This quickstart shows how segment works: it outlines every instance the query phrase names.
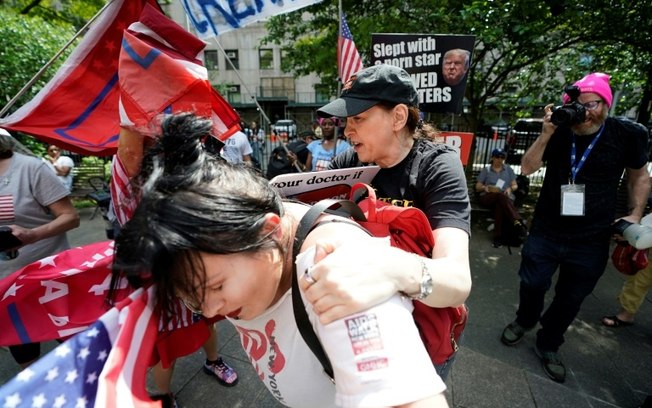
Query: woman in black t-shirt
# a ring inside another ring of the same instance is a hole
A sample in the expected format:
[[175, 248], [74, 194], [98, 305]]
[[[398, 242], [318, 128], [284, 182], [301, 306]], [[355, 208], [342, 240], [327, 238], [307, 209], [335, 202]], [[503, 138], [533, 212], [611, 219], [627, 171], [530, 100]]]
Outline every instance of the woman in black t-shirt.
[[[377, 247], [348, 248], [335, 241], [322, 242], [317, 251], [317, 262], [313, 274], [316, 284], [301, 283], [308, 299], [325, 323], [366, 308], [387, 298], [398, 291], [434, 307], [458, 306], [465, 301], [470, 292], [471, 280], [469, 261], [470, 207], [465, 176], [457, 151], [433, 140], [437, 135], [433, 127], [422, 122], [418, 106], [418, 94], [408, 73], [402, 69], [387, 65], [376, 65], [354, 74], [344, 86], [341, 97], [318, 110], [320, 116], [347, 117], [345, 135], [353, 147], [331, 161], [331, 168], [338, 168], [374, 164], [381, 168], [371, 183], [380, 199], [402, 206], [413, 206], [422, 210], [428, 217], [436, 243], [431, 259], [423, 258], [396, 248], [379, 251]], [[437, 369], [443, 378], [446, 374], [447, 368], [445, 364]], [[374, 273], [360, 273], [372, 269]]]

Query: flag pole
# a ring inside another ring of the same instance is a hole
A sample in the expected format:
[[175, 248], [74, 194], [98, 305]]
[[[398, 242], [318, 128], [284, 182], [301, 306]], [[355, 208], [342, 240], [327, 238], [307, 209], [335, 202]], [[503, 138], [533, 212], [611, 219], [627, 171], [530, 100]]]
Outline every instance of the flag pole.
[[[337, 88], [337, 96], [339, 97], [341, 93], [342, 83], [340, 68], [341, 60], [340, 56], [341, 52], [342, 26], [342, 0], [338, 0], [338, 27], [337, 48], [337, 52], [336, 54], [338, 75]], [[335, 146], [337, 146], [337, 141], [339, 138], [339, 125], [335, 127]]]
[[343, 80], [340, 76], [341, 75], [340, 68], [340, 62], [341, 44], [340, 44], [342, 36], [342, 13], [343, 15], [342, 6], [342, 0], [338, 0], [338, 29], [337, 52], [337, 61], [338, 77], [337, 92], [338, 98], [341, 93], [341, 89]]
[[15, 104], [17, 100], [25, 94], [29, 89], [59, 57], [88, 27], [91, 24], [103, 13], [114, 0], [110, 0], [62, 47], [18, 92], [0, 111], [0, 117], [4, 117], [8, 110]]

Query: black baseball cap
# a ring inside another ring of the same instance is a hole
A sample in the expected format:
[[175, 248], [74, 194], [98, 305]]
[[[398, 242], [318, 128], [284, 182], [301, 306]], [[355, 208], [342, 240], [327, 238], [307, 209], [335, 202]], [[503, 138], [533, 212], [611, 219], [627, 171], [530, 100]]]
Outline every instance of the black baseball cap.
[[418, 94], [410, 76], [405, 70], [391, 65], [380, 64], [366, 68], [352, 75], [344, 85], [340, 97], [317, 110], [317, 114], [322, 117], [345, 117], [354, 116], [367, 110], [379, 103], [384, 101], [418, 107], [419, 101]]

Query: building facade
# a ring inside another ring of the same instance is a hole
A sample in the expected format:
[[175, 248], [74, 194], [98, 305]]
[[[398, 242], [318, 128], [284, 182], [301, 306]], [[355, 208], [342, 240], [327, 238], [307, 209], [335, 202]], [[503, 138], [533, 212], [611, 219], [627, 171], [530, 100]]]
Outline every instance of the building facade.
[[[207, 41], [205, 52], [205, 64], [212, 84], [240, 115], [243, 121], [248, 125], [255, 121], [262, 126], [267, 134], [271, 134], [271, 127], [277, 120], [286, 119], [294, 120], [299, 132], [310, 129], [312, 123], [316, 118], [316, 109], [329, 102], [329, 95], [318, 92], [320, 80], [316, 75], [297, 77], [281, 69], [283, 54], [280, 47], [274, 44], [260, 44], [267, 33], [263, 21], [227, 32]], [[162, 6], [167, 15], [191, 33], [196, 34], [180, 2], [174, 1]]]

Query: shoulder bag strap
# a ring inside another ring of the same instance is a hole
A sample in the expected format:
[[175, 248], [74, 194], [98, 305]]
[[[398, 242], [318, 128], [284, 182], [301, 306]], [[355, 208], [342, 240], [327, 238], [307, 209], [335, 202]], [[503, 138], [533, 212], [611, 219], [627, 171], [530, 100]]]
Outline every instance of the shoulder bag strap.
[[320, 216], [327, 210], [334, 206], [339, 204], [338, 211], [342, 209], [341, 215], [351, 216], [357, 220], [365, 220], [364, 215], [358, 206], [354, 203], [348, 200], [327, 199], [319, 202], [312, 206], [299, 222], [295, 236], [293, 247], [292, 295], [292, 301], [295, 320], [300, 334], [313, 353], [320, 362], [326, 374], [332, 379], [334, 378], [332, 366], [313, 328], [304, 305], [300, 292], [296, 268], [296, 256], [299, 252], [305, 239]]

